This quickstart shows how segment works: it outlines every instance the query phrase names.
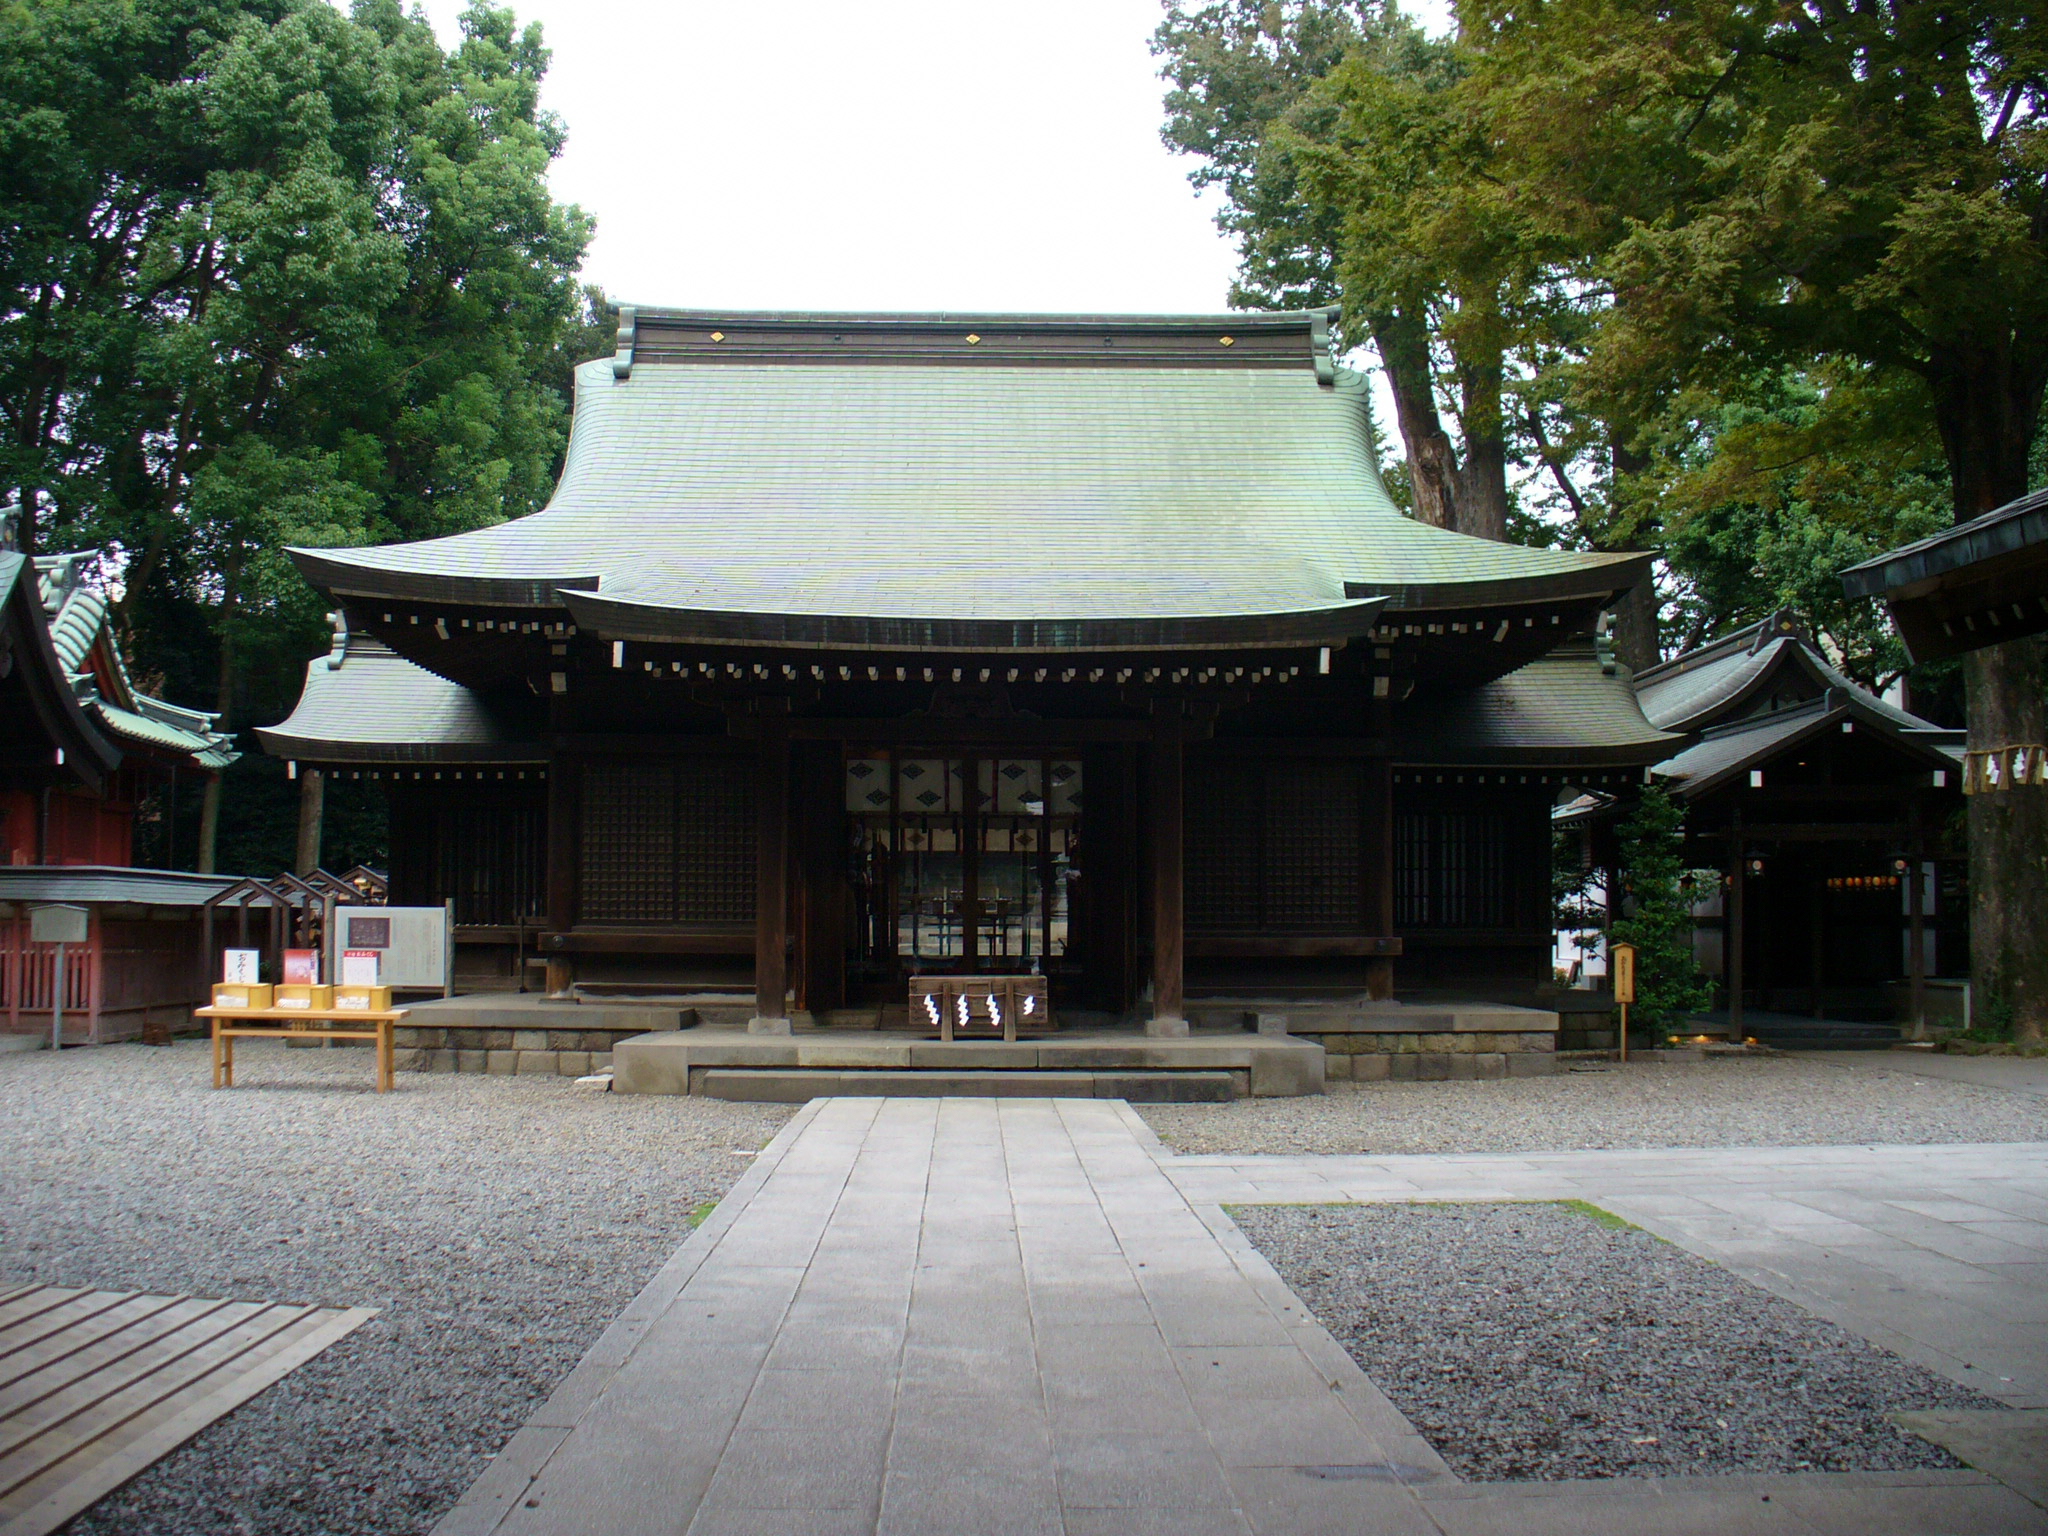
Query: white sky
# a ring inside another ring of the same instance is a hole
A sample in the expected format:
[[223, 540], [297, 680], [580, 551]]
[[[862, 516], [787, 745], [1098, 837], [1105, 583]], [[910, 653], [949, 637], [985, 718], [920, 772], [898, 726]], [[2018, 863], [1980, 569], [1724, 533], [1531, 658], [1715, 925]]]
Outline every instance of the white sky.
[[[552, 176], [555, 193], [597, 217], [585, 275], [619, 301], [694, 307], [886, 310], [1197, 311], [1223, 309], [1235, 257], [1185, 180], [1191, 165], [1159, 142], [1163, 89], [1146, 43], [1161, 14], [1160, 0], [884, 0], [863, 5], [840, 0], [512, 0], [520, 21], [538, 20], [554, 56], [543, 101], [567, 123], [570, 141]], [[426, 0], [438, 29], [451, 40], [462, 0]]]

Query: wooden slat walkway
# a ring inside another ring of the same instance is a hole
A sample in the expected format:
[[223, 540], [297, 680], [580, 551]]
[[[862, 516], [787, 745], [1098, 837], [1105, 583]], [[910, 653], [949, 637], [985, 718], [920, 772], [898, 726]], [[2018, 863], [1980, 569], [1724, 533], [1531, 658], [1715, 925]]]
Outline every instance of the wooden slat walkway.
[[197, 1433], [375, 1315], [374, 1309], [342, 1309], [32, 1285], [0, 1290], [0, 1536], [45, 1536]]

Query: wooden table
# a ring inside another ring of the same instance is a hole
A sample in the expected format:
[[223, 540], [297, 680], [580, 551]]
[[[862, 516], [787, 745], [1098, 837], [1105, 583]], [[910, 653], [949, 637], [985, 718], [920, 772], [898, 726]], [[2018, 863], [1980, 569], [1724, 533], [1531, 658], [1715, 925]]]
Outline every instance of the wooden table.
[[[376, 1088], [380, 1093], [394, 1088], [393, 1028], [408, 1015], [406, 1008], [382, 1011], [341, 1009], [309, 1010], [283, 1008], [239, 1009], [204, 1007], [194, 1010], [194, 1016], [211, 1020], [215, 1089], [233, 1085], [233, 1040], [239, 1038], [324, 1039], [368, 1039], [376, 1042]], [[339, 1024], [371, 1026], [367, 1028], [333, 1027]]]

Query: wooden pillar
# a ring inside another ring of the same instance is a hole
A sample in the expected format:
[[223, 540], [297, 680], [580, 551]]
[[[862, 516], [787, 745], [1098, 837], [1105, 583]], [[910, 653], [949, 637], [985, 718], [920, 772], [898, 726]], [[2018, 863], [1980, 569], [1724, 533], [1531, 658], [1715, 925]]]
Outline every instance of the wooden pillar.
[[[1384, 755], [1365, 758], [1363, 771], [1362, 882], [1364, 928], [1368, 937], [1383, 939], [1392, 937], [1394, 925], [1394, 821], [1391, 762]], [[1393, 960], [1387, 956], [1369, 959], [1366, 970], [1368, 997], [1377, 1001], [1393, 996]]]
[[1731, 841], [1732, 873], [1724, 909], [1724, 979], [1727, 987], [1731, 1043], [1740, 1043], [1744, 1037], [1743, 1012], [1746, 948], [1745, 898], [1747, 857], [1738, 812]]
[[1919, 804], [1916, 797], [1909, 809], [1910, 824], [1906, 878], [1908, 882], [1909, 1014], [1912, 1024], [1911, 1039], [1925, 1039], [1925, 972], [1924, 853], [1921, 840]]
[[571, 954], [564, 947], [577, 916], [581, 763], [577, 759], [554, 756], [548, 770], [547, 821], [547, 937], [545, 989], [549, 998], [566, 998], [572, 995], [574, 972]]
[[1184, 932], [1183, 909], [1184, 848], [1184, 734], [1178, 717], [1160, 717], [1148, 760], [1147, 806], [1152, 857], [1150, 886], [1153, 956], [1153, 1007], [1145, 1032], [1151, 1036], [1180, 1037], [1189, 1033], [1184, 1013]]
[[1825, 1018], [1824, 998], [1827, 897], [1825, 866], [1816, 859], [1811, 872], [1811, 998], [1813, 1019], [1820, 1020]]
[[962, 886], [957, 917], [960, 934], [960, 970], [970, 975], [982, 970], [981, 940], [980, 855], [984, 809], [979, 788], [982, 759], [967, 755], [959, 760], [961, 779], [961, 809], [957, 839], [962, 871]]
[[758, 746], [757, 797], [757, 865], [755, 950], [756, 1006], [748, 1031], [759, 1034], [789, 1034], [792, 1028], [786, 1001], [787, 977], [789, 812], [789, 743], [785, 719], [764, 720]]

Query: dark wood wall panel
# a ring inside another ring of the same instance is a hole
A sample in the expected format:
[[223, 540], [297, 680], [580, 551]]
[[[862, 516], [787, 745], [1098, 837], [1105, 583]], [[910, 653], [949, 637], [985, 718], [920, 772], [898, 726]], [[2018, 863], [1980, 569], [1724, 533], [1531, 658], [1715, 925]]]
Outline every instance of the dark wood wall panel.
[[1357, 931], [1363, 919], [1364, 769], [1357, 762], [1191, 760], [1188, 767], [1186, 813], [1186, 918], [1189, 930], [1287, 933]]
[[676, 800], [676, 903], [678, 920], [689, 922], [751, 922], [755, 915], [755, 766], [747, 757], [720, 756], [682, 759], [675, 764]]
[[753, 764], [746, 758], [721, 755], [670, 759], [586, 759], [583, 765], [578, 866], [581, 922], [720, 924], [752, 922], [755, 904]]
[[1357, 929], [1361, 918], [1361, 770], [1357, 764], [1302, 762], [1269, 764], [1264, 787], [1265, 926], [1280, 930]]
[[1432, 929], [1543, 930], [1549, 925], [1549, 857], [1547, 802], [1530, 796], [1475, 790], [1466, 795], [1397, 798], [1395, 825], [1396, 924], [1401, 930]]
[[581, 920], [588, 922], [673, 922], [677, 920], [676, 773], [666, 762], [592, 759], [584, 763], [580, 849]]
[[391, 900], [399, 905], [437, 905], [453, 897], [457, 925], [505, 926], [543, 921], [545, 915], [547, 830], [545, 786], [443, 785], [394, 786], [391, 795]]
[[1262, 764], [1234, 762], [1209, 763], [1189, 762], [1185, 794], [1186, 923], [1190, 929], [1258, 926], [1262, 920]]

